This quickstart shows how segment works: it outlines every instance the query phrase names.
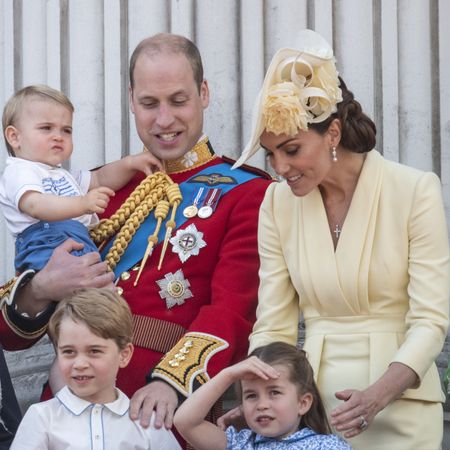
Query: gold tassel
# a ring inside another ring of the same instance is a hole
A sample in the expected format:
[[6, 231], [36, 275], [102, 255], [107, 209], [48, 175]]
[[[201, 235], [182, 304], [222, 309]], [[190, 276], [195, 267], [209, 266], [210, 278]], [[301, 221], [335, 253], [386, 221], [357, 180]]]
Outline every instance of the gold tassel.
[[154, 232], [148, 239], [148, 244], [143, 258], [136, 278], [134, 284], [136, 286], [149, 256], [153, 253], [153, 247], [157, 244], [158, 240], [158, 235], [162, 222], [167, 216], [170, 206], [169, 202], [165, 200], [161, 200], [158, 204], [155, 210], [155, 217], [157, 220], [157, 224]]
[[182, 196], [178, 184], [171, 184], [167, 189], [167, 195], [169, 199], [169, 202], [172, 206], [172, 211], [170, 219], [166, 224], [166, 231], [162, 250], [158, 266], [158, 270], [161, 270], [162, 263], [166, 253], [169, 240], [171, 236], [172, 231], [176, 226], [175, 219], [176, 211], [178, 207], [182, 200]]

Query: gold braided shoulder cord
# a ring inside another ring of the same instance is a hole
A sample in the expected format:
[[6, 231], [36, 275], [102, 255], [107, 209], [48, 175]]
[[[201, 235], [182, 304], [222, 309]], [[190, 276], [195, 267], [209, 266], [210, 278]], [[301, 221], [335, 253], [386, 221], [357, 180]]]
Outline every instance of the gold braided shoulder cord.
[[[149, 237], [149, 242], [155, 245], [157, 241], [157, 233], [162, 222], [168, 213], [168, 203], [176, 210], [176, 208], [181, 200], [181, 193], [177, 184], [175, 184], [167, 174], [161, 172], [157, 172], [149, 176], [140, 183], [116, 212], [108, 219], [104, 219], [95, 227], [90, 231], [90, 235], [94, 242], [98, 245], [105, 243], [110, 237], [117, 233], [114, 241], [105, 259], [110, 270], [114, 270], [132, 238], [142, 223], [147, 217], [153, 209], [157, 209], [157, 229], [153, 235]], [[177, 195], [173, 195], [173, 191], [177, 191]]]

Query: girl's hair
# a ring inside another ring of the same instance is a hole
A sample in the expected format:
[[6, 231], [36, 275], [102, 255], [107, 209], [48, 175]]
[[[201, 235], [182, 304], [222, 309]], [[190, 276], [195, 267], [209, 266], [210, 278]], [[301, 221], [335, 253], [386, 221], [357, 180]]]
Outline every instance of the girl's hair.
[[132, 316], [128, 305], [125, 300], [116, 293], [108, 289], [92, 289], [79, 290], [73, 295], [59, 302], [54, 313], [50, 319], [48, 327], [48, 332], [53, 343], [56, 349], [58, 342], [61, 324], [64, 318], [68, 318], [78, 323], [84, 323], [90, 329], [92, 333], [105, 339], [113, 339], [116, 343], [119, 349], [123, 349], [127, 344], [132, 342]]
[[[39, 99], [43, 101], [52, 101], [61, 105], [73, 114], [74, 110], [74, 106], [65, 94], [46, 85], [31, 85], [23, 88], [18, 91], [9, 99], [4, 108], [3, 113], [2, 120], [3, 134], [8, 126], [16, 126], [24, 107], [26, 103], [32, 99]], [[14, 151], [8, 142], [5, 136], [5, 142], [7, 149], [9, 155], [14, 156]]]
[[306, 357], [306, 353], [292, 345], [282, 342], [273, 342], [273, 343], [257, 348], [249, 355], [256, 356], [264, 362], [272, 366], [279, 365], [287, 367], [289, 371], [289, 380], [297, 386], [300, 395], [308, 393], [312, 394], [313, 400], [310, 409], [301, 418], [299, 429], [307, 427], [319, 434], [331, 434], [331, 429], [327, 419], [325, 409], [313, 377], [313, 370]]
[[324, 134], [328, 129], [331, 123], [335, 119], [339, 119], [341, 126], [341, 139], [340, 143], [345, 148], [356, 153], [363, 153], [368, 152], [374, 148], [376, 143], [376, 128], [375, 124], [362, 110], [360, 103], [354, 99], [353, 93], [349, 90], [341, 77], [339, 77], [343, 100], [337, 104], [337, 111], [324, 121], [319, 123], [309, 123], [308, 128], [314, 130], [320, 134]]

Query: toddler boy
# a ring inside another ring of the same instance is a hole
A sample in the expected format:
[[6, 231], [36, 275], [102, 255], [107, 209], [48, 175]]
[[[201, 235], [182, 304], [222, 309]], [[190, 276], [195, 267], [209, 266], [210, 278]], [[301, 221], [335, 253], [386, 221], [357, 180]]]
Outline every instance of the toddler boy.
[[149, 152], [127, 156], [93, 171], [68, 171], [61, 167], [62, 163], [68, 161], [73, 152], [72, 131], [72, 119], [74, 108], [69, 99], [61, 92], [44, 85], [27, 86], [15, 93], [5, 105], [2, 121], [4, 136], [9, 155], [3, 175], [0, 181], [0, 203], [8, 228], [16, 240], [15, 268], [19, 273], [29, 269], [39, 270], [45, 265], [55, 248], [70, 237], [85, 246], [80, 250], [74, 250], [73, 254], [78, 255], [98, 250], [89, 237], [88, 228], [98, 223], [97, 213], [103, 213], [113, 193], [128, 183], [138, 170], [150, 175], [154, 169], [162, 169], [161, 162]]

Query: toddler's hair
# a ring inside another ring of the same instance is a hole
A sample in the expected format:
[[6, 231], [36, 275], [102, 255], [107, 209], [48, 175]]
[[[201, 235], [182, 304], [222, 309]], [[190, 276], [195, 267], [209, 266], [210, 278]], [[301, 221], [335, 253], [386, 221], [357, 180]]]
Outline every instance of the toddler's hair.
[[300, 429], [307, 427], [319, 434], [331, 434], [331, 429], [327, 419], [325, 409], [313, 377], [313, 370], [307, 359], [305, 352], [292, 345], [282, 342], [274, 342], [270, 344], [256, 348], [249, 356], [255, 356], [271, 366], [278, 365], [288, 368], [290, 381], [297, 386], [299, 394], [303, 394], [310, 393], [313, 398], [312, 404], [308, 412], [302, 416], [300, 424]]
[[[3, 135], [8, 126], [16, 126], [24, 106], [26, 102], [33, 98], [37, 98], [46, 101], [52, 101], [62, 105], [72, 113], [74, 112], [74, 106], [66, 95], [59, 91], [45, 85], [31, 85], [18, 90], [8, 101], [3, 110], [2, 122], [3, 130]], [[15, 156], [13, 149], [7, 141], [5, 136], [5, 141], [7, 149], [9, 155]]]
[[84, 323], [95, 334], [106, 339], [113, 339], [121, 350], [129, 343], [132, 342], [132, 316], [128, 305], [125, 300], [116, 293], [108, 289], [92, 289], [79, 290], [71, 296], [59, 302], [57, 307], [49, 322], [48, 329], [49, 334], [55, 347], [57, 346], [58, 342], [61, 323], [63, 319], [68, 318], [78, 323]]

